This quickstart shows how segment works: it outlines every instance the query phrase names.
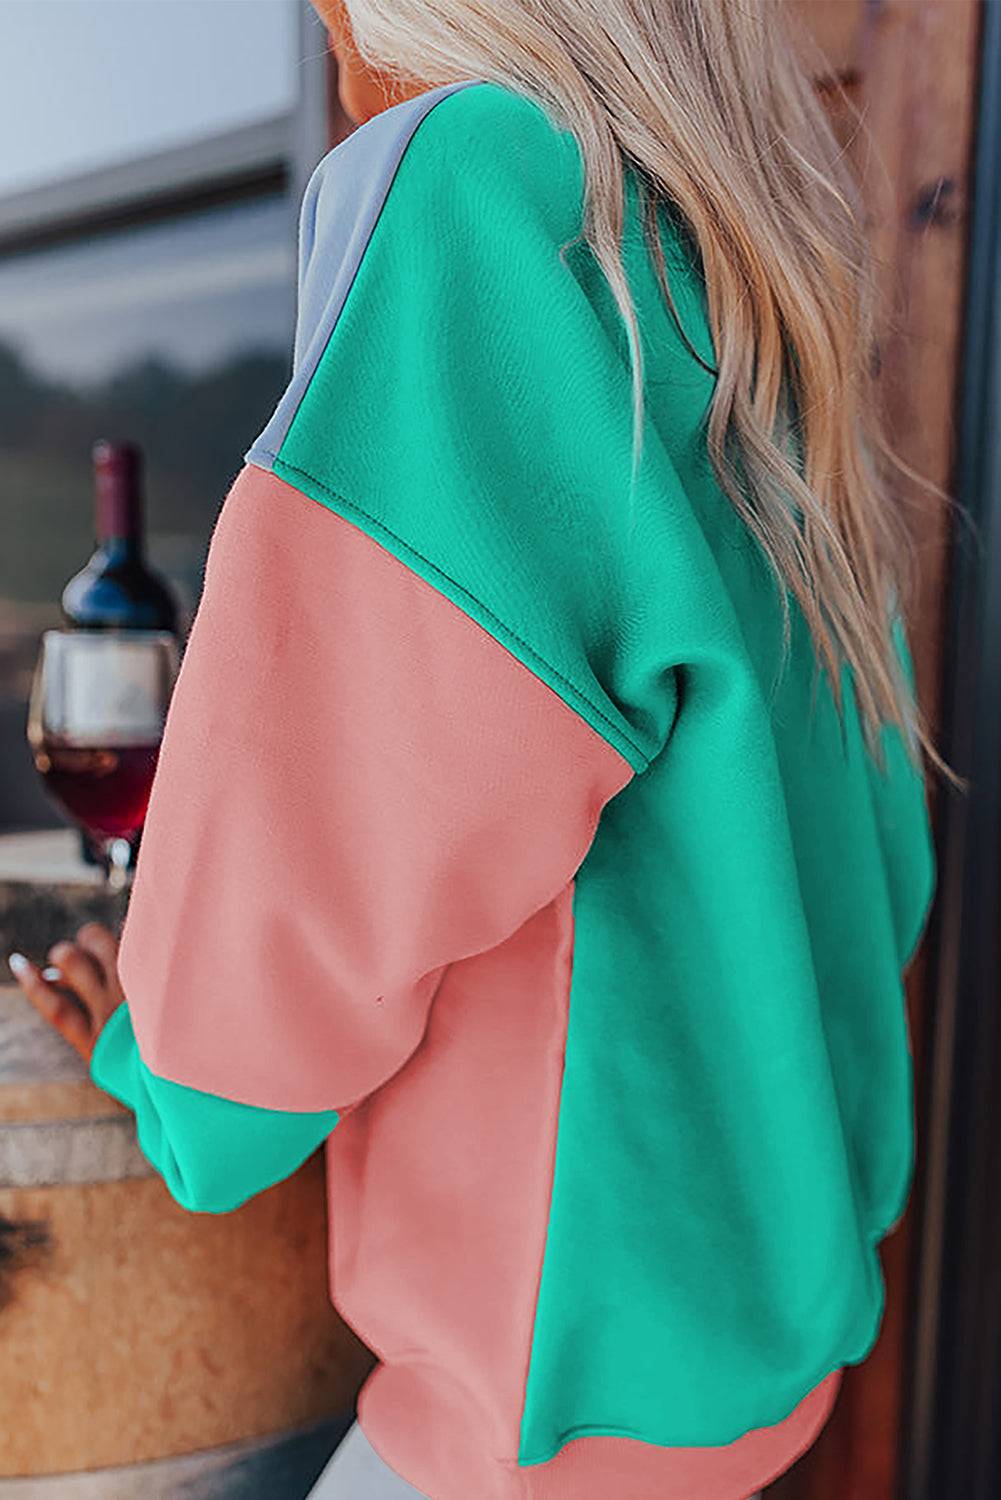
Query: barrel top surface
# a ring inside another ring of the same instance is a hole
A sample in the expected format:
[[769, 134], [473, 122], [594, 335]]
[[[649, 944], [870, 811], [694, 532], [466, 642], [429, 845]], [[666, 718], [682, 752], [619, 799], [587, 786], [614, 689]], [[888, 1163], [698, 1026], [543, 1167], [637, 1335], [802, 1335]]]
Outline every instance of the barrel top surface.
[[82, 859], [78, 830], [68, 828], [0, 834], [0, 959], [16, 948], [39, 962], [55, 941], [73, 936], [84, 922], [95, 920], [119, 932], [128, 904], [131, 881], [118, 893], [109, 889], [100, 869]]
[[0, 834], [0, 882], [29, 882], [43, 884], [69, 884], [100, 888], [103, 884], [103, 875], [99, 868], [86, 863], [79, 853], [79, 835], [73, 827]]
[[93, 1085], [83, 1059], [39, 1016], [17, 985], [0, 984], [0, 1123], [71, 1119], [128, 1114], [123, 1105]]

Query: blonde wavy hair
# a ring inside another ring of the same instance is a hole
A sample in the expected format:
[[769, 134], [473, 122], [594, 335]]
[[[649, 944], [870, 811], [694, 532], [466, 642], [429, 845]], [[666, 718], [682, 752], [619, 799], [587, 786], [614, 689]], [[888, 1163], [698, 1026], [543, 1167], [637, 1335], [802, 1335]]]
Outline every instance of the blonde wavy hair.
[[[624, 175], [627, 165], [638, 173], [647, 243], [664, 297], [679, 326], [657, 227], [657, 203], [664, 198], [680, 210], [700, 249], [717, 370], [707, 424], [708, 452], [719, 483], [763, 548], [780, 588], [785, 620], [785, 661], [790, 638], [788, 589], [798, 601], [812, 634], [818, 663], [826, 662], [838, 711], [843, 712], [841, 669], [848, 662], [867, 743], [882, 764], [881, 724], [896, 724], [915, 763], [923, 752], [955, 785], [963, 783], [936, 752], [926, 721], [901, 671], [889, 629], [894, 611], [907, 612], [916, 592], [915, 545], [892, 482], [895, 471], [951, 505], [951, 496], [906, 465], [889, 443], [879, 397], [876, 331], [878, 295], [862, 197], [806, 63], [811, 42], [784, 0], [316, 0], [334, 29], [346, 11], [357, 53], [384, 78], [390, 96], [466, 78], [486, 79], [529, 95], [576, 136], [585, 168], [583, 235], [602, 268], [627, 328], [632, 364], [635, 474], [642, 442], [644, 399], [642, 346], [621, 250], [625, 216]], [[845, 109], [862, 124], [841, 90]]]

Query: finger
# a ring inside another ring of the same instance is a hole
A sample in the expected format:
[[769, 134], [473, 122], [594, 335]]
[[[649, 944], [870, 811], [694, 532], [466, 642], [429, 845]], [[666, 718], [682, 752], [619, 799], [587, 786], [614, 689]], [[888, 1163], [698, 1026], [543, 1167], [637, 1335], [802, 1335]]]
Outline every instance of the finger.
[[89, 1020], [81, 1008], [67, 996], [61, 994], [43, 978], [37, 967], [22, 954], [11, 954], [9, 960], [10, 967], [24, 993], [44, 1019], [87, 1061], [93, 1048], [94, 1034]]
[[82, 1002], [95, 1017], [102, 1016], [107, 1010], [107, 986], [103, 969], [98, 961], [86, 950], [68, 940], [63, 940], [51, 946], [47, 956], [51, 965], [58, 969], [62, 977], [61, 982], [76, 992]]
[[83, 924], [76, 933], [77, 943], [95, 959], [103, 973], [107, 989], [113, 993], [116, 1000], [123, 998], [117, 970], [118, 940], [114, 933], [101, 923], [93, 921]]

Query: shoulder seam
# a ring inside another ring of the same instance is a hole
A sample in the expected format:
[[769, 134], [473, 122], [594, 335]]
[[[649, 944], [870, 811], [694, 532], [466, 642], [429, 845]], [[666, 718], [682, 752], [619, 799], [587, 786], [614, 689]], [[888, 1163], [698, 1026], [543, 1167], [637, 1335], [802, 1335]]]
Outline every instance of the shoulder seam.
[[[299, 241], [300, 265], [297, 292], [292, 376], [278, 404], [255, 442], [279, 451], [343, 311], [406, 154], [424, 122], [448, 96], [486, 81], [475, 78], [433, 88], [369, 119], [319, 160], [301, 199]], [[307, 330], [303, 327], [305, 268], [315, 248], [315, 223], [309, 227], [310, 242], [307, 250], [305, 215], [310, 207], [314, 215], [325, 168], [336, 155], [360, 140], [374, 141], [396, 109], [404, 113], [397, 117], [397, 134], [389, 139], [392, 150], [384, 153], [386, 171], [367, 203], [364, 196], [368, 184], [359, 177], [360, 204], [343, 216], [346, 238], [332, 264], [333, 279]], [[400, 120], [405, 120], [408, 128], [400, 131]]]
[[448, 588], [442, 591], [460, 607], [458, 595], [475, 609], [467, 610], [471, 618], [486, 629], [487, 620], [499, 631], [498, 642], [506, 647], [505, 637], [525, 654], [523, 659], [516, 650], [512, 652], [529, 670], [535, 670], [542, 681], [588, 722], [591, 715], [608, 731], [604, 734], [592, 722], [591, 727], [628, 761], [634, 772], [641, 773], [649, 768], [651, 760], [636, 741], [585, 693], [475, 595], [383, 522], [312, 474], [258, 444], [248, 451], [247, 460], [293, 482], [297, 479], [308, 481], [320, 494], [309, 497], [324, 503], [320, 495], [337, 503], [328, 507], [364, 522], [366, 531], [377, 541], [386, 540], [390, 550], [402, 561], [412, 558]]

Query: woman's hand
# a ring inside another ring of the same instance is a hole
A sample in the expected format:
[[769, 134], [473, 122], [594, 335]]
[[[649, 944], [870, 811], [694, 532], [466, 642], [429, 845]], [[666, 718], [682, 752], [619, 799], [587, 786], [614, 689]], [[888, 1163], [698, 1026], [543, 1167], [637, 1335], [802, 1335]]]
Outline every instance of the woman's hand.
[[51, 946], [47, 955], [49, 967], [42, 971], [21, 953], [12, 953], [7, 961], [23, 991], [38, 1011], [88, 1063], [98, 1037], [109, 1016], [124, 999], [117, 971], [118, 939], [108, 928], [97, 922], [87, 922], [77, 930], [76, 941], [62, 940]]

